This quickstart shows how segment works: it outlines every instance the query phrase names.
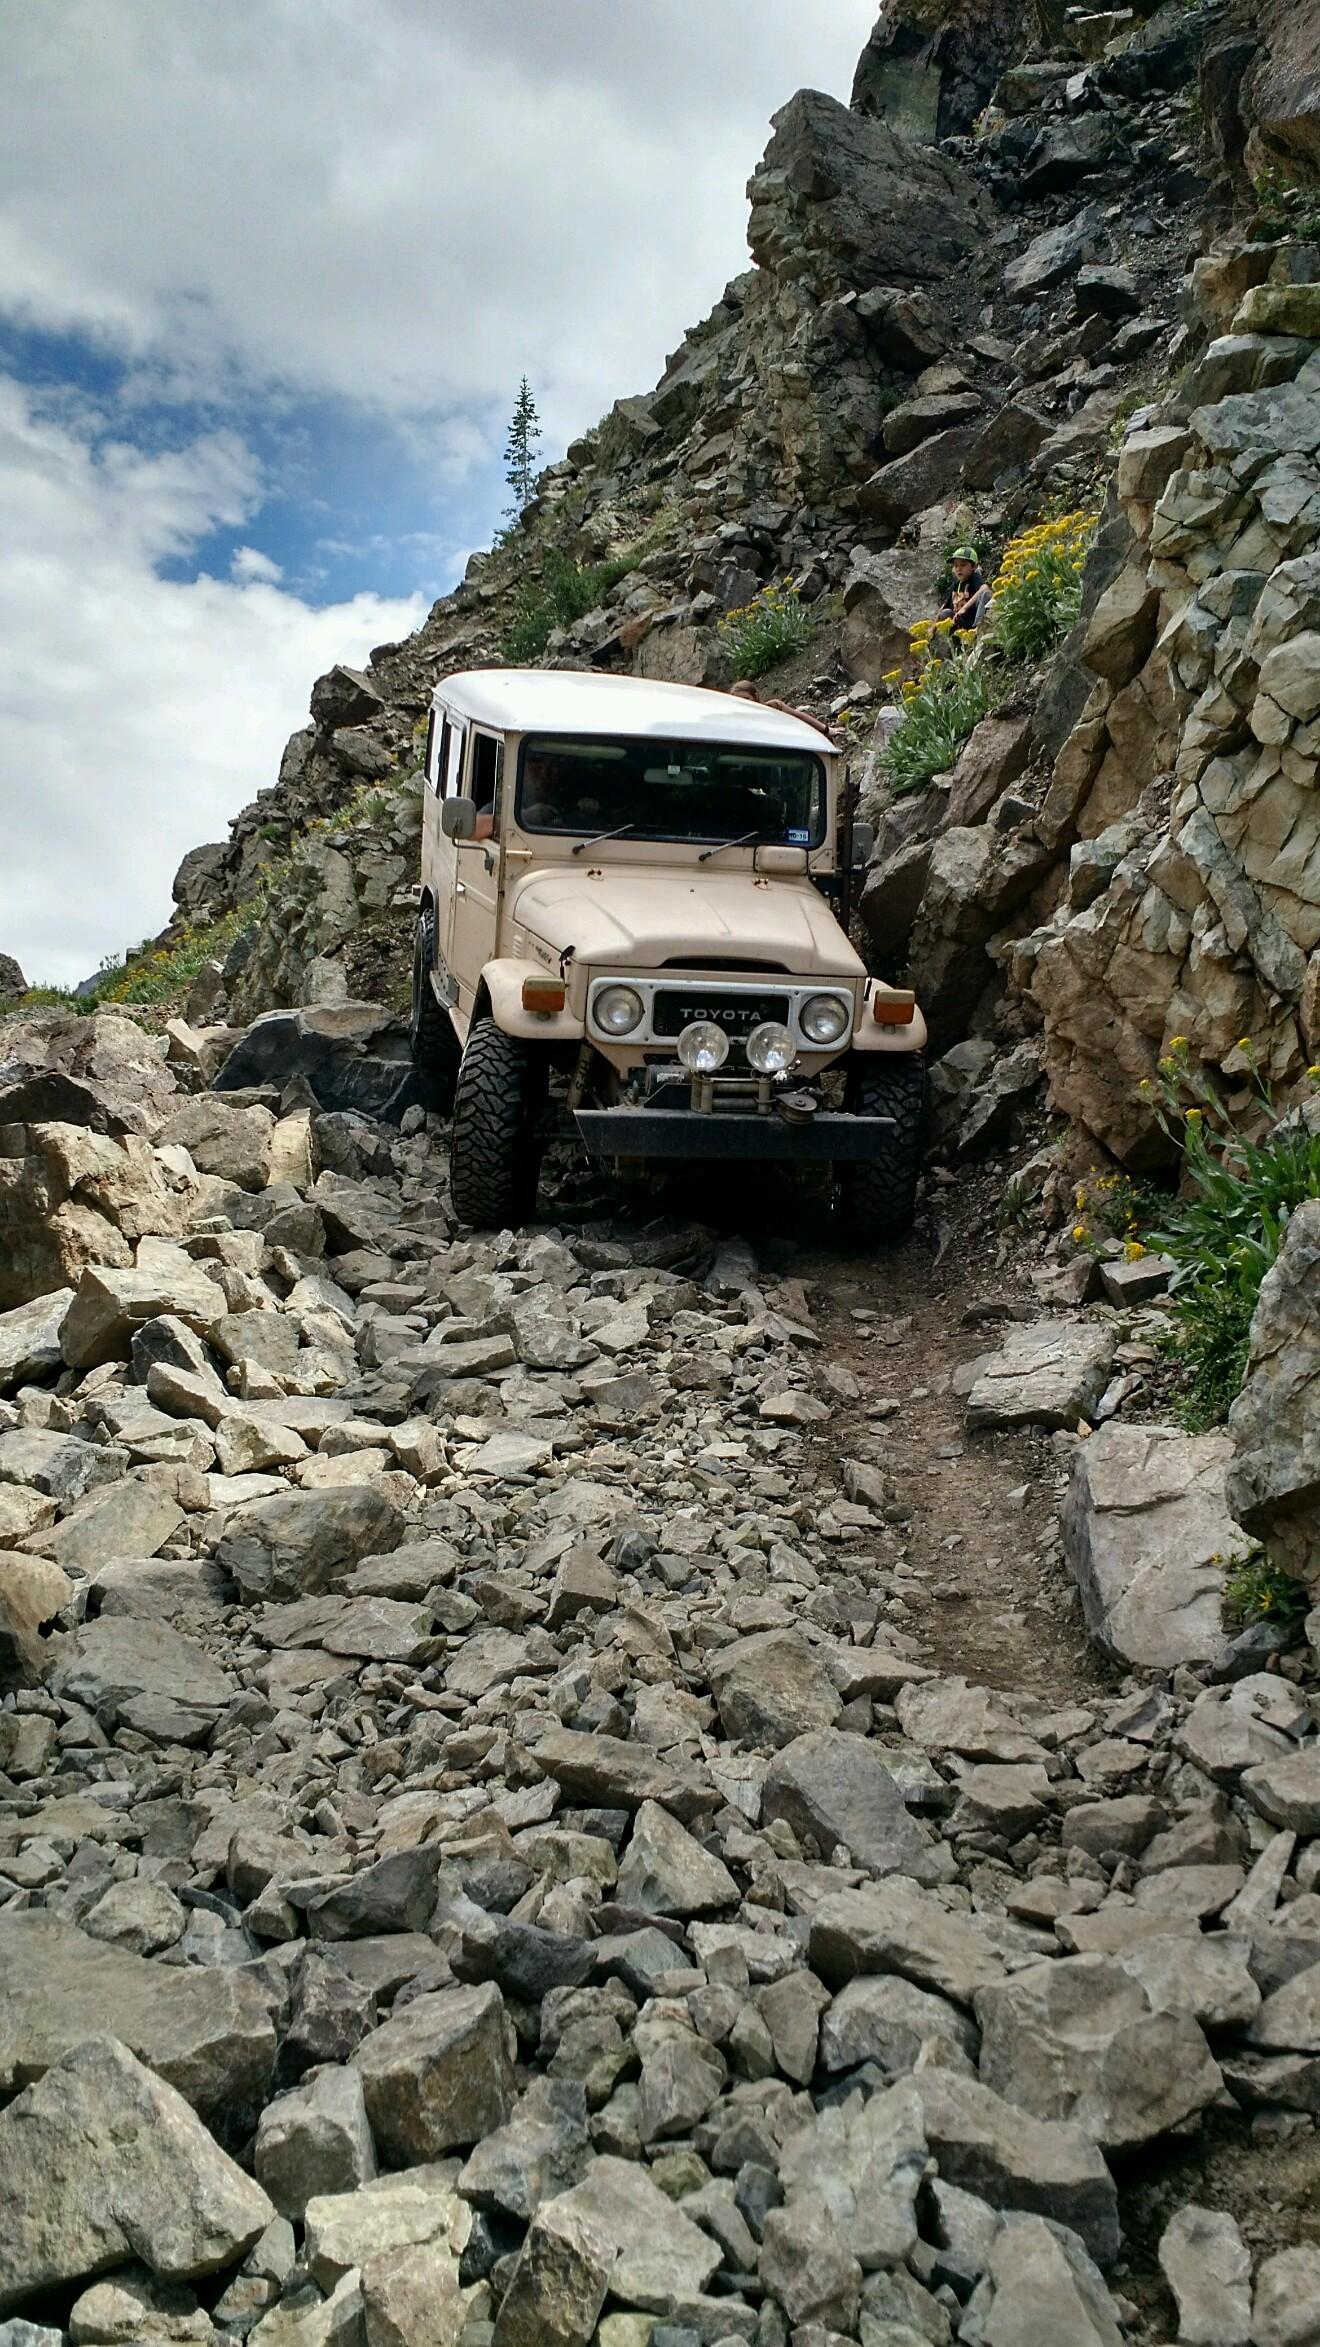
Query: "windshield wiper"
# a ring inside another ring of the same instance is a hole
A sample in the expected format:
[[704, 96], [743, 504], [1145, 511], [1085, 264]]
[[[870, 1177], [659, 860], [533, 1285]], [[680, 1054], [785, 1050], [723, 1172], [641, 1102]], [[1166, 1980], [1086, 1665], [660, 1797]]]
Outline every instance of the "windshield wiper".
[[575, 843], [571, 852], [574, 857], [579, 856], [595, 846], [627, 834], [635, 828], [635, 822], [628, 822], [612, 830], [596, 835], [592, 838]]
[[698, 861], [703, 862], [726, 849], [746, 844], [761, 844], [764, 832], [759, 827], [741, 836], [725, 840], [705, 849], [699, 854]]

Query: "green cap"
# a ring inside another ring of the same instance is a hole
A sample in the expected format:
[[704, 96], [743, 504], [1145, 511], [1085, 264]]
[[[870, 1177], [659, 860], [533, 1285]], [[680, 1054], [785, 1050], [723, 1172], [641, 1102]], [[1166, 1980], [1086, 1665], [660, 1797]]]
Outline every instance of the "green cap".
[[964, 545], [954, 549], [949, 558], [951, 562], [958, 561], [969, 561], [975, 565], [979, 562], [979, 555], [974, 547]]

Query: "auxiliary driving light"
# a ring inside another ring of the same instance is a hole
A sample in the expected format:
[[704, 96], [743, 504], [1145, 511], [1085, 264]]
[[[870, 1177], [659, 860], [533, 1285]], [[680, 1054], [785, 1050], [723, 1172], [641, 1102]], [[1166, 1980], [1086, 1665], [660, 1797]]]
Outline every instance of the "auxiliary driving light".
[[746, 1050], [749, 1063], [758, 1074], [765, 1076], [780, 1074], [792, 1067], [797, 1055], [794, 1040], [788, 1027], [779, 1022], [767, 1021], [754, 1028], [747, 1040]]
[[701, 1076], [714, 1074], [723, 1064], [729, 1053], [729, 1040], [722, 1027], [712, 1021], [701, 1020], [690, 1023], [680, 1033], [677, 1043], [677, 1057], [690, 1074]]
[[633, 1032], [642, 1022], [644, 1015], [644, 1001], [635, 988], [618, 983], [601, 988], [594, 997], [593, 1015], [597, 1028], [611, 1037], [623, 1037]]
[[834, 993], [816, 993], [807, 998], [800, 1007], [799, 1022], [803, 1033], [812, 1043], [828, 1048], [840, 1041], [852, 1026], [852, 1003], [847, 999]]

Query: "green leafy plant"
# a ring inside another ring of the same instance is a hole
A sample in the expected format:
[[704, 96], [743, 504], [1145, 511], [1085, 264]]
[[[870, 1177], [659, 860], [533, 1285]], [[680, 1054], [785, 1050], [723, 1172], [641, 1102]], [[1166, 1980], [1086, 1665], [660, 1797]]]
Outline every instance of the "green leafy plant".
[[729, 611], [718, 625], [735, 678], [756, 678], [805, 645], [815, 623], [814, 613], [788, 581], [763, 587], [747, 605]]
[[1263, 1621], [1290, 1631], [1300, 1629], [1311, 1607], [1311, 1595], [1302, 1583], [1269, 1562], [1264, 1551], [1259, 1548], [1229, 1570], [1225, 1582], [1223, 1608], [1226, 1619], [1233, 1625], [1247, 1626]]
[[1250, 231], [1251, 241], [1258, 243], [1293, 241], [1308, 244], [1320, 241], [1320, 187], [1302, 184], [1277, 166], [1263, 170], [1254, 181], [1258, 209]]
[[[1189, 1380], [1181, 1414], [1187, 1427], [1198, 1432], [1223, 1421], [1245, 1376], [1250, 1326], [1262, 1281], [1277, 1257], [1292, 1211], [1306, 1199], [1320, 1196], [1320, 1136], [1299, 1117], [1277, 1123], [1271, 1090], [1259, 1075], [1249, 1041], [1238, 1046], [1253, 1079], [1258, 1122], [1271, 1121], [1264, 1139], [1253, 1139], [1202, 1070], [1192, 1065], [1189, 1038], [1178, 1036], [1159, 1063], [1156, 1076], [1141, 1087], [1162, 1127], [1181, 1152], [1182, 1176], [1178, 1195], [1160, 1204], [1161, 1226], [1150, 1232], [1152, 1242], [1173, 1259], [1176, 1354]], [[1320, 1084], [1320, 1067], [1308, 1072]]]
[[556, 627], [567, 626], [597, 607], [606, 593], [636, 566], [637, 552], [598, 564], [579, 566], [559, 548], [549, 548], [545, 554], [539, 581], [524, 586], [515, 600], [513, 615], [501, 639], [501, 656], [512, 665], [528, 665], [540, 657]]
[[972, 730], [991, 705], [989, 674], [973, 654], [952, 648], [946, 655], [930, 654], [917, 677], [900, 686], [902, 715], [881, 756], [881, 766], [895, 796], [908, 795], [925, 787], [936, 775], [950, 770]]

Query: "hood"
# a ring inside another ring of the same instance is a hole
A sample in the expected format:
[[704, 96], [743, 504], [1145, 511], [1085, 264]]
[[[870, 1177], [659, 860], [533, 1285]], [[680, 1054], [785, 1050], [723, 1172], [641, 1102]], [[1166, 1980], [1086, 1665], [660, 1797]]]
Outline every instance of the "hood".
[[804, 975], [858, 976], [864, 968], [823, 898], [807, 879], [758, 878], [746, 869], [724, 873], [610, 863], [598, 880], [560, 867], [531, 874], [510, 892], [509, 909], [513, 922], [539, 938], [558, 955], [571, 945], [579, 964], [656, 969], [668, 962], [721, 962], [733, 958]]

